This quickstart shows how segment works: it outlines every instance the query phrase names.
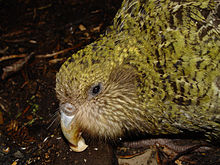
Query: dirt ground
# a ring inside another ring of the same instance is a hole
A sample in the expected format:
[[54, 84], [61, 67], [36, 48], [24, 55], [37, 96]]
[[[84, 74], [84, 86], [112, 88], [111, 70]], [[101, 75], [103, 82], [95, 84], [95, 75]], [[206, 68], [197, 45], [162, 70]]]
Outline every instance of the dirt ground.
[[75, 0], [40, 0], [36, 1], [32, 0], [0, 0], [0, 104], [0, 164], [8, 165], [13, 164], [87, 164], [113, 164], [117, 161], [114, 156], [112, 146], [105, 144], [91, 145], [88, 150], [82, 153], [75, 153], [70, 150], [62, 135], [59, 124], [58, 107], [58, 101], [55, 94], [55, 75], [62, 63], [75, 52], [98, 38], [100, 34], [105, 32], [107, 26], [111, 24], [114, 16], [121, 4], [121, 1], [115, 0], [85, 0], [81, 1]]
[[[59, 123], [58, 103], [55, 92], [55, 77], [62, 63], [75, 52], [97, 39], [98, 39], [100, 34], [104, 33], [107, 27], [112, 24], [114, 16], [121, 4], [121, 0], [36, 0], [0, 0], [0, 164], [5, 165], [44, 164], [51, 164], [55, 165], [66, 164], [110, 165], [155, 164], [169, 164], [164, 160], [172, 158], [177, 160], [172, 162], [179, 165], [190, 164], [211, 165], [220, 164], [220, 147], [208, 146], [208, 152], [194, 148], [196, 152], [192, 154], [193, 149], [187, 149], [179, 154], [174, 154], [175, 151], [165, 145], [166, 141], [159, 144], [150, 142], [151, 146], [135, 148], [123, 147], [118, 148], [114, 145], [100, 142], [88, 141], [89, 147], [86, 151], [79, 153], [72, 152], [62, 134]], [[191, 152], [191, 157], [181, 157], [185, 154], [187, 155]], [[191, 145], [191, 141], [187, 143]], [[182, 142], [186, 143], [184, 139]], [[182, 159], [178, 160], [180, 156]]]

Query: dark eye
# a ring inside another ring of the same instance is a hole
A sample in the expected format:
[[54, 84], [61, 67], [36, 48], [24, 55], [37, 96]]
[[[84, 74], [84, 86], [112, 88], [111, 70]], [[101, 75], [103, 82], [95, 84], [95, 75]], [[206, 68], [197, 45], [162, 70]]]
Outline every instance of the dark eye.
[[96, 95], [100, 93], [101, 89], [101, 83], [99, 83], [97, 84], [93, 86], [92, 85], [91, 91], [92, 95]]
[[98, 85], [94, 87], [93, 88], [92, 93], [94, 94], [98, 94], [100, 90], [100, 86]]

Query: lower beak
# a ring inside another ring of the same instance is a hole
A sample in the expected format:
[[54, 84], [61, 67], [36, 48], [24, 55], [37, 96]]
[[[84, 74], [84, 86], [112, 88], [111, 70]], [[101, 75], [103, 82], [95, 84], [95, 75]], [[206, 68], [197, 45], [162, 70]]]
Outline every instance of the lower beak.
[[65, 137], [69, 142], [70, 143], [70, 147], [73, 151], [77, 152], [81, 152], [85, 150], [88, 146], [89, 145], [86, 145], [85, 141], [81, 135], [82, 132], [81, 131], [75, 122], [74, 117], [75, 117], [74, 115], [70, 116], [66, 115], [65, 113], [61, 111], [61, 128], [63, 133]]

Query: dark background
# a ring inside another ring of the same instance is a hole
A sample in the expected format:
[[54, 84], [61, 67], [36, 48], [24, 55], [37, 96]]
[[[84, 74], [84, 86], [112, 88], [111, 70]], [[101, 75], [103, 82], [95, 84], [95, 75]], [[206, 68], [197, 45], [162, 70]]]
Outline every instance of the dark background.
[[113, 18], [121, 4], [121, 0], [53, 0], [0, 0], [0, 101], [0, 164], [68, 164], [92, 164], [96, 165], [101, 164], [114, 164], [115, 161], [111, 145], [99, 143], [95, 145], [91, 144], [89, 148], [83, 153], [76, 153], [72, 152], [63, 137], [59, 126], [58, 101], [55, 94], [55, 76], [63, 62], [75, 52], [98, 38], [100, 34], [105, 32], [107, 26], [112, 24]]

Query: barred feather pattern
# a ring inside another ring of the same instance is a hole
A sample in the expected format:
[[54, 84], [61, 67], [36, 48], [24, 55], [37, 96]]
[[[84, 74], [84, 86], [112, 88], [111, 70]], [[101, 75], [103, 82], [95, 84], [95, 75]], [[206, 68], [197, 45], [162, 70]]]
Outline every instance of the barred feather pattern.
[[[113, 139], [124, 134], [126, 131], [138, 131], [143, 133], [156, 134], [174, 134], [183, 132], [185, 130], [198, 132], [202, 132], [210, 139], [220, 139], [220, 40], [220, 1], [214, 0], [124, 0], [121, 8], [116, 15], [114, 21], [111, 32], [103, 36], [97, 41], [89, 45], [75, 54], [63, 64], [57, 76], [56, 89], [57, 95], [61, 102], [73, 104], [77, 110], [75, 119], [82, 130], [94, 136], [98, 136]], [[88, 92], [93, 85], [101, 82], [103, 87], [100, 93], [94, 97]]]

